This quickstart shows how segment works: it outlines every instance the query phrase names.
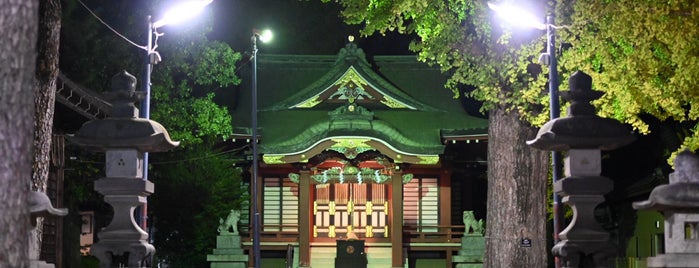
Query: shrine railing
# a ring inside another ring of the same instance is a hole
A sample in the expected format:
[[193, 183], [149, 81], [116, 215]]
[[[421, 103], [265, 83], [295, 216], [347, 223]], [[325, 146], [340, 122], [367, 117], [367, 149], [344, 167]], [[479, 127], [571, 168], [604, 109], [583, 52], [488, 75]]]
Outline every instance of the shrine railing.
[[[423, 225], [421, 226], [403, 226], [403, 233], [404, 243], [459, 243], [464, 233], [464, 225]], [[298, 241], [299, 231], [298, 233], [299, 225], [263, 225], [260, 233], [261, 241], [266, 242], [294, 242]], [[249, 241], [251, 235], [245, 231], [242, 235]]]
[[[298, 225], [266, 225], [261, 226], [260, 238], [262, 242], [294, 242], [298, 241], [299, 231], [298, 233], [299, 227]], [[242, 236], [250, 238], [252, 233], [244, 233]]]
[[404, 226], [403, 230], [404, 238], [404, 242], [409, 243], [449, 243], [460, 242], [464, 232], [464, 225], [423, 225], [421, 226]]

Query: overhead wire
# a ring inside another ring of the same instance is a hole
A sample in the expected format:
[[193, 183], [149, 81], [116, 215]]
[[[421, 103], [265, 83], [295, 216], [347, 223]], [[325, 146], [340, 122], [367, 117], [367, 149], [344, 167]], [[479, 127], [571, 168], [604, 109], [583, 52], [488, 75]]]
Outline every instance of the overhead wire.
[[[169, 164], [182, 163], [186, 162], [203, 160], [230, 153], [238, 152], [250, 146], [241, 146], [243, 147], [222, 151], [217, 153], [209, 154], [203, 156], [190, 158], [181, 159], [166, 161], [152, 162], [148, 164], [154, 165]], [[87, 160], [75, 159], [72, 161], [83, 163], [100, 164], [104, 164], [104, 162], [93, 161]], [[229, 160], [234, 160], [233, 158]]]
[[[123, 39], [132, 45], [136, 47], [141, 49], [148, 50], [147, 46], [139, 45], [127, 37], [120, 33], [101, 18], [83, 2], [81, 0], [77, 0], [88, 12], [102, 24], [111, 31], [119, 37]], [[228, 153], [238, 151], [244, 148], [237, 148], [217, 153], [199, 157], [184, 159], [151, 163], [149, 164], [166, 164], [179, 163], [191, 161], [195, 161], [209, 158]], [[250, 62], [252, 58], [250, 58], [245, 62], [239, 66], [235, 66], [234, 72], [246, 65]], [[157, 38], [163, 34], [161, 33], [155, 32], [155, 46], [151, 49], [154, 51], [157, 47]], [[95, 161], [77, 160], [78, 162], [89, 163], [96, 163]]]
[[187, 162], [192, 161], [197, 161], [215, 157], [221, 155], [225, 154], [239, 151], [249, 146], [244, 146], [242, 147], [224, 151], [217, 153], [210, 154], [198, 157], [194, 157], [190, 158], [176, 160], [166, 161], [162, 161], [151, 163], [155, 165], [160, 164], [171, 164]]
[[136, 43], [132, 41], [125, 36], [120, 33], [108, 24], [102, 19], [94, 12], [84, 3], [80, 0], [77, 0], [87, 11], [101, 23], [110, 30], [118, 36], [120, 37], [132, 45], [136, 47], [140, 48], [144, 50], [148, 50], [146, 46], [139, 45]]

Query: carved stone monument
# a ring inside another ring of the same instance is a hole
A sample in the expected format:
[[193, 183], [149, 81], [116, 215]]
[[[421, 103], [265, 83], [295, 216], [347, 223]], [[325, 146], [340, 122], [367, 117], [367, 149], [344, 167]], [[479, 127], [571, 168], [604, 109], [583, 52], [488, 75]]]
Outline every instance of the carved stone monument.
[[247, 267], [248, 256], [244, 252], [241, 245], [241, 238], [239, 234], [237, 226], [240, 219], [241, 214], [239, 210], [231, 210], [226, 219], [219, 219], [220, 224], [217, 230], [219, 234], [216, 239], [216, 248], [213, 250], [213, 254], [207, 255], [207, 259], [210, 263], [210, 268], [243, 268]]
[[670, 176], [669, 184], [657, 186], [651, 193], [648, 200], [633, 203], [634, 209], [655, 210], [661, 211], [665, 218], [665, 254], [647, 258], [647, 267], [699, 267], [699, 157], [690, 152], [686, 151], [679, 154], [675, 160], [675, 171]]
[[616, 120], [598, 117], [595, 113], [595, 109], [590, 102], [601, 97], [603, 93], [592, 89], [592, 78], [586, 74], [579, 71], [570, 76], [569, 83], [570, 90], [561, 92], [562, 97], [571, 102], [568, 112], [568, 117], [555, 119], [546, 123], [538, 132], [535, 139], [526, 143], [537, 149], [556, 151], [569, 151], [564, 163], [565, 177], [554, 184], [554, 191], [561, 196], [564, 203], [572, 207], [573, 217], [571, 224], [559, 233], [560, 240], [552, 249], [553, 254], [560, 257], [562, 267], [607, 267], [609, 258], [615, 255], [614, 246], [609, 240], [610, 236], [595, 219], [594, 212], [595, 207], [604, 201], [604, 195], [613, 189], [613, 181], [601, 175], [601, 150], [611, 150], [632, 142], [635, 138], [625, 126]]
[[112, 117], [86, 122], [76, 134], [68, 137], [71, 142], [91, 150], [106, 153], [105, 169], [106, 176], [95, 181], [94, 188], [104, 196], [105, 201], [111, 205], [114, 211], [114, 216], [108, 226], [98, 233], [99, 241], [92, 246], [90, 253], [99, 259], [101, 268], [116, 267], [146, 267], [148, 258], [154, 255], [155, 248], [147, 242], [148, 234], [138, 226], [134, 218], [134, 209], [146, 202], [146, 197], [154, 192], [153, 183], [143, 179], [143, 157], [145, 152], [156, 152], [165, 151], [175, 148], [180, 143], [171, 141], [165, 128], [157, 122], [148, 119], [138, 118], [138, 110], [133, 104], [142, 98], [143, 94], [135, 91], [136, 78], [124, 71], [112, 77], [112, 90], [104, 97], [112, 103]]
[[483, 219], [476, 220], [473, 211], [463, 211], [463, 222], [465, 227], [464, 234], [461, 240], [461, 250], [459, 250], [458, 254], [452, 257], [452, 261], [455, 265], [456, 268], [478, 268], [483, 267], [483, 260], [485, 252], [485, 238], [483, 234], [485, 230]]

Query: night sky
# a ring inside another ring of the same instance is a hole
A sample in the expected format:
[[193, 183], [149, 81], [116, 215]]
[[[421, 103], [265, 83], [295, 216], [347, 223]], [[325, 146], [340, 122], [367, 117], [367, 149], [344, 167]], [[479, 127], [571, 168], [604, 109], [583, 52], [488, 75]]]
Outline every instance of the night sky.
[[[355, 42], [364, 50], [368, 57], [375, 55], [399, 55], [414, 54], [407, 49], [412, 37], [390, 32], [385, 36], [377, 34], [362, 39], [359, 34], [360, 25], [346, 25], [340, 17], [340, 6], [335, 3], [323, 3], [319, 0], [214, 0], [202, 15], [212, 16], [213, 22], [212, 30], [209, 34], [210, 39], [218, 40], [228, 43], [234, 51], [249, 55], [251, 48], [251, 35], [253, 29], [271, 29], [274, 33], [274, 40], [267, 44], [258, 43], [259, 54], [331, 55], [335, 55], [347, 44], [349, 35], [355, 36]], [[111, 26], [141, 46], [146, 42], [134, 33], [143, 29], [130, 29], [133, 25], [133, 21], [122, 20], [140, 4], [146, 11], [140, 13], [149, 13], [153, 15], [153, 20], [158, 20], [170, 6], [182, 0], [163, 0], [157, 1], [161, 6], [147, 6], [149, 0], [138, 0], [144, 2], [110, 2], [114, 0], [82, 0], [86, 5], [95, 12]], [[76, 82], [82, 83], [81, 76], [92, 69], [78, 63], [78, 59], [95, 41], [75, 42], [71, 45], [62, 45], [61, 69]], [[89, 36], [93, 39], [101, 35], [114, 35], [107, 28], [101, 25], [94, 27], [100, 35], [83, 34], [82, 24], [62, 26], [62, 42], [73, 39], [81, 40]], [[159, 32], [164, 33], [159, 42], [164, 45], [183, 32], [175, 26], [166, 26]], [[71, 3], [77, 7], [73, 11], [73, 16], [79, 16], [81, 20], [98, 24], [96, 20], [82, 7], [75, 3]], [[60, 120], [55, 124], [66, 130], [77, 129], [82, 121]], [[73, 114], [73, 112], [61, 105], [57, 105], [60, 114]], [[104, 58], [99, 61], [89, 63], [99, 66], [105, 65]], [[141, 51], [131, 47], [137, 60]], [[118, 40], [114, 43], [129, 47], [125, 41]], [[76, 114], [67, 118], [83, 118]], [[101, 87], [86, 85], [96, 90]], [[67, 54], [78, 55], [71, 58]], [[131, 73], [139, 73], [136, 69]], [[168, 55], [163, 55], [166, 61]]]
[[376, 34], [368, 38], [359, 38], [359, 25], [345, 25], [340, 17], [340, 6], [334, 2], [325, 4], [317, 0], [214, 0], [210, 7], [213, 12], [215, 20], [211, 38], [228, 42], [235, 51], [250, 51], [250, 38], [252, 29], [271, 29], [274, 33], [274, 40], [268, 44], [258, 44], [259, 52], [273, 54], [290, 54], [335, 55], [347, 42], [347, 38], [350, 34], [355, 36], [355, 42], [369, 54], [393, 55], [410, 54], [408, 50], [409, 37], [399, 35], [394, 33], [383, 36]]

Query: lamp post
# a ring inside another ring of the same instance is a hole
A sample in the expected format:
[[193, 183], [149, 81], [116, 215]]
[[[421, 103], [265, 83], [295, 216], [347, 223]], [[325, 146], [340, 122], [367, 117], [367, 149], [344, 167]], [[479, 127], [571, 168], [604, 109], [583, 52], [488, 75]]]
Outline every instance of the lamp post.
[[[559, 88], [557, 62], [555, 48], [555, 41], [556, 27], [554, 24], [554, 15], [546, 16], [546, 23], [540, 23], [536, 17], [515, 7], [503, 5], [501, 6], [493, 4], [489, 2], [488, 6], [497, 13], [500, 17], [514, 25], [523, 24], [527, 26], [542, 30], [546, 30], [547, 42], [547, 46], [546, 53], [541, 55], [540, 60], [549, 67], [548, 82], [550, 107], [550, 120], [560, 117]], [[554, 191], [552, 196], [553, 202], [553, 234], [554, 244], [559, 241], [558, 233], [560, 233], [563, 213], [561, 212], [560, 201], [560, 196]], [[554, 183], [560, 179], [561, 175], [561, 153], [556, 151], [551, 151], [551, 159], [552, 179]], [[557, 260], [556, 267], [560, 266]]]
[[[152, 66], [158, 63], [161, 59], [159, 54], [155, 50], [157, 47], [157, 38], [161, 35], [157, 31], [158, 28], [167, 25], [173, 25], [182, 22], [195, 16], [202, 11], [204, 7], [211, 3], [214, 0], [197, 0], [183, 3], [168, 10], [160, 20], [153, 22], [151, 16], [147, 16], [147, 42], [145, 47], [142, 48], [146, 50], [144, 65], [142, 89], [145, 95], [140, 104], [139, 118], [150, 119], [151, 75]], [[147, 227], [147, 200], [142, 206], [140, 210], [140, 226], [144, 231]], [[148, 180], [148, 153], [145, 152], [143, 158], [143, 180]], [[153, 36], [157, 37], [154, 43]]]
[[[554, 19], [553, 15], [546, 16], [547, 48], [546, 57], [548, 58], [549, 72], [549, 84], [550, 120], [560, 117], [559, 88], [557, 64], [555, 45], [555, 32]], [[553, 207], [552, 211], [553, 215], [552, 219], [553, 223], [553, 234], [554, 244], [559, 243], [559, 234], [561, 231], [562, 218], [563, 214], [560, 207], [561, 200], [560, 196], [554, 191], [552, 191]], [[558, 151], [551, 151], [552, 180], [554, 184], [561, 178], [561, 153]], [[556, 260], [556, 266], [559, 267], [560, 263]]]
[[252, 84], [251, 117], [252, 131], [251, 129], [252, 159], [252, 202], [253, 212], [252, 210], [253, 245], [254, 267], [259, 268], [261, 259], [260, 252], [260, 231], [261, 216], [259, 211], [258, 196], [258, 171], [259, 159], [257, 142], [258, 132], [257, 128], [258, 124], [257, 85], [257, 40], [260, 39], [264, 44], [270, 41], [272, 37], [272, 32], [269, 30], [259, 31], [254, 29], [251, 37], [252, 47], [252, 58], [253, 62], [252, 71]]

